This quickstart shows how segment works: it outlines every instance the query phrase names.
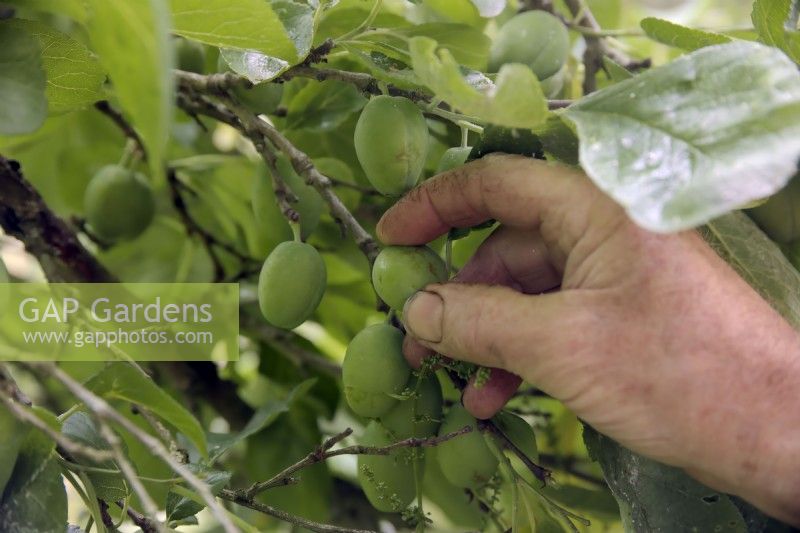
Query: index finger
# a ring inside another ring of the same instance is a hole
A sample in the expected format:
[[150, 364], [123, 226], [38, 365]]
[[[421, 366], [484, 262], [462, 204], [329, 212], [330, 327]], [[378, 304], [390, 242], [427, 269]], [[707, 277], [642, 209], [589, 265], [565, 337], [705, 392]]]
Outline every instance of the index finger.
[[[495, 218], [506, 226], [536, 228], [549, 216], [555, 215], [559, 209], [575, 209], [579, 212], [590, 202], [594, 188], [580, 172], [565, 166], [521, 156], [503, 155], [489, 156], [431, 178], [410, 192], [384, 214], [377, 226], [378, 237], [386, 244], [401, 245], [417, 245], [429, 242], [453, 228], [470, 227]], [[580, 231], [576, 224], [573, 229], [576, 234]]]

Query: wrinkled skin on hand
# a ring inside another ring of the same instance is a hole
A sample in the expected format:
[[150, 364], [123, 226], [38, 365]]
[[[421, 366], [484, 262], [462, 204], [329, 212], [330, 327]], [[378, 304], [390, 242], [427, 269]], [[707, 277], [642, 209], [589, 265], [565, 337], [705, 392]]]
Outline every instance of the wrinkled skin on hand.
[[463, 402], [472, 415], [487, 419], [500, 409], [523, 379], [565, 403], [584, 421], [638, 453], [682, 468], [714, 488], [739, 495], [780, 519], [800, 524], [800, 340], [797, 333], [693, 231], [661, 236], [636, 227], [619, 206], [604, 195], [578, 170], [518, 156], [492, 155], [432, 178], [406, 196], [385, 214], [378, 227], [379, 236], [386, 244], [415, 245], [426, 243], [454, 227], [470, 227], [493, 217], [501, 223], [452, 282], [429, 286], [407, 302], [403, 315], [409, 333], [417, 340], [404, 342], [404, 353], [413, 366], [432, 351], [497, 369], [483, 388], [466, 387]]

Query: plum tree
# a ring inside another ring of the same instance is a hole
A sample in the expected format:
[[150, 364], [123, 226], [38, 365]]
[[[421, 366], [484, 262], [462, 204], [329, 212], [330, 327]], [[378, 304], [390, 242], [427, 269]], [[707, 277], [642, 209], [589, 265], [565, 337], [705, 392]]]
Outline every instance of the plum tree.
[[402, 351], [403, 334], [396, 328], [387, 324], [376, 324], [363, 329], [352, 339], [347, 348], [342, 368], [342, 377], [345, 395], [348, 404], [355, 413], [367, 417], [378, 417], [389, 411], [398, 401], [394, 396], [404, 389], [410, 375], [410, 369], [403, 356]]
[[538, 449], [534, 432], [530, 425], [524, 419], [513, 413], [503, 410], [493, 417], [493, 421], [515, 446], [533, 461], [538, 461]]
[[93, 177], [86, 188], [84, 196], [84, 204], [86, 220], [93, 233], [103, 240], [111, 243], [134, 238], [142, 233], [152, 222], [155, 212], [155, 201], [152, 189], [144, 175], [119, 165], [109, 165], [100, 169]]
[[[281, 177], [292, 192], [297, 198], [297, 202], [291, 205], [300, 216], [300, 233], [303, 240], [312, 234], [317, 227], [324, 208], [323, 200], [315, 189], [308, 185], [304, 181], [295, 171], [287, 157], [282, 156], [277, 158], [276, 165]], [[271, 175], [262, 168], [253, 183], [252, 196], [252, 203], [255, 217], [257, 222], [269, 230], [270, 240], [281, 239], [277, 242], [291, 239], [292, 233], [289, 225], [278, 206], [273, 188]]]
[[485, 442], [484, 437], [478, 429], [476, 419], [469, 414], [462, 405], [454, 405], [445, 416], [439, 431], [440, 436], [457, 431], [466, 426], [473, 428], [470, 432], [448, 440], [440, 444], [437, 451], [437, 458], [442, 472], [447, 480], [456, 487], [467, 488], [473, 488], [485, 484], [494, 475], [497, 470], [499, 462]]
[[385, 414], [380, 417], [380, 421], [393, 435], [399, 439], [414, 437], [422, 438], [429, 437], [435, 434], [441, 422], [442, 414], [442, 389], [435, 374], [430, 373], [420, 379], [412, 377], [406, 388], [409, 393], [408, 398], [400, 401]]
[[265, 260], [260, 273], [258, 285], [258, 302], [263, 315], [270, 324], [285, 329], [295, 328], [309, 318], [319, 304], [325, 291], [327, 278], [325, 263], [317, 250], [309, 244], [295, 241], [280, 243]]
[[[258, 114], [273, 114], [280, 104], [283, 94], [283, 85], [279, 83], [267, 82], [252, 85], [249, 89], [242, 86], [236, 86], [232, 91], [235, 98], [250, 110]], [[221, 54], [218, 59], [217, 68], [219, 72], [231, 72], [231, 69]]]
[[442, 282], [447, 280], [447, 271], [444, 262], [433, 250], [425, 246], [390, 246], [383, 249], [376, 258], [372, 270], [372, 281], [376, 292], [392, 309], [401, 310], [409, 297], [429, 284]]
[[198, 73], [203, 73], [205, 69], [205, 62], [206, 58], [205, 49], [201, 43], [183, 38], [179, 37], [174, 39], [174, 47], [177, 67], [181, 70]]
[[767, 235], [778, 243], [787, 244], [800, 238], [800, 176], [793, 177], [786, 187], [771, 197], [763, 204], [749, 210], [748, 214]]
[[564, 24], [551, 14], [540, 10], [532, 10], [514, 16], [501, 27], [490, 48], [489, 70], [496, 73], [502, 65], [509, 63], [521, 63], [529, 66], [540, 80], [544, 80], [557, 73], [567, 61], [570, 45], [569, 36]]
[[397, 196], [404, 193], [416, 184], [423, 170], [429, 142], [429, 136], [426, 122], [421, 110], [412, 102], [406, 98], [381, 95], [372, 98], [363, 109], [357, 122], [354, 134], [354, 144], [358, 160], [374, 188], [381, 193], [388, 196]]
[[445, 151], [441, 158], [437, 167], [436, 172], [438, 174], [463, 165], [467, 160], [473, 147], [465, 146], [467, 147], [452, 147]]
[[[409, 505], [415, 496], [415, 480], [414, 471], [415, 467], [410, 450], [406, 449], [398, 449], [387, 455], [358, 455], [358, 478], [362, 488], [368, 500], [376, 509], [386, 512], [399, 512]], [[372, 421], [367, 426], [361, 438], [361, 445], [380, 447], [390, 445], [393, 441], [390, 434], [378, 421]]]

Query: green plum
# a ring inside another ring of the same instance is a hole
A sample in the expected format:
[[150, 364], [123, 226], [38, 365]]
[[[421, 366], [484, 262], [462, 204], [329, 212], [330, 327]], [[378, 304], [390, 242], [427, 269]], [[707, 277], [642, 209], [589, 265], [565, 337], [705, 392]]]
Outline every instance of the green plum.
[[[359, 482], [367, 498], [374, 508], [384, 512], [399, 512], [405, 509], [415, 497], [415, 486], [414, 467], [411, 450], [407, 449], [399, 449], [387, 455], [358, 455], [358, 476]], [[360, 445], [380, 447], [394, 443], [389, 432], [376, 421], [372, 421], [367, 426], [360, 440]]]
[[456, 525], [471, 531], [482, 531], [484, 516], [477, 501], [469, 496], [462, 488], [454, 486], [444, 476], [441, 470], [437, 456], [439, 452], [438, 447], [431, 447], [425, 449], [425, 468], [423, 482], [423, 495], [432, 501]]
[[377, 294], [393, 309], [401, 311], [407, 299], [429, 284], [445, 282], [448, 277], [445, 263], [433, 250], [424, 246], [390, 246], [383, 249], [376, 258], [372, 270], [372, 281]]
[[439, 430], [440, 436], [457, 431], [466, 426], [470, 426], [473, 431], [455, 437], [439, 444], [437, 451], [437, 458], [442, 472], [447, 480], [453, 485], [463, 488], [473, 488], [481, 486], [491, 479], [497, 471], [499, 461], [485, 442], [484, 437], [477, 427], [477, 421], [460, 405], [454, 405], [447, 413]]
[[406, 388], [409, 393], [408, 399], [401, 400], [384, 415], [379, 418], [382, 423], [398, 440], [412, 437], [425, 438], [435, 435], [441, 422], [443, 401], [441, 387], [434, 373], [430, 373], [421, 379], [412, 378]]
[[265, 261], [260, 272], [258, 287], [258, 302], [263, 315], [270, 324], [283, 329], [293, 329], [307, 320], [316, 309], [322, 299], [326, 286], [327, 276], [325, 264], [318, 251], [312, 246], [304, 242], [290, 241], [279, 244], [270, 254]]
[[342, 377], [347, 403], [356, 414], [366, 417], [378, 417], [388, 412], [398, 401], [394, 396], [402, 392], [409, 378], [411, 371], [402, 354], [403, 333], [389, 324], [376, 324], [363, 329], [353, 338], [347, 348], [342, 368]]
[[90, 181], [85, 191], [84, 202], [86, 220], [93, 233], [103, 240], [111, 243], [134, 238], [144, 232], [153, 220], [155, 212], [155, 198], [151, 187], [144, 175], [119, 165], [109, 165], [100, 169]]
[[354, 145], [358, 159], [369, 181], [378, 192], [388, 196], [399, 196], [413, 187], [417, 182], [424, 167], [429, 141], [427, 125], [421, 109], [408, 99], [381, 95], [372, 98], [363, 109], [357, 122], [354, 135]]
[[466, 146], [468, 147], [453, 147], [445, 151], [440, 160], [436, 171], [436, 175], [446, 171], [464, 165], [470, 154], [472, 147]]
[[529, 66], [540, 80], [544, 80], [557, 73], [565, 64], [569, 54], [570, 42], [566, 27], [558, 18], [544, 11], [534, 10], [521, 13], [508, 20], [499, 30], [490, 48], [489, 67], [490, 72], [496, 72], [506, 63], [520, 63]]

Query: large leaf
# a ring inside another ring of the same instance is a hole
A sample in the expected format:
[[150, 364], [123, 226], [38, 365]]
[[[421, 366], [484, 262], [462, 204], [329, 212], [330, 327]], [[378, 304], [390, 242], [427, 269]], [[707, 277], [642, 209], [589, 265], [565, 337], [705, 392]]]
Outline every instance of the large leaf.
[[206, 455], [206, 447], [205, 434], [199, 422], [182, 406], [152, 380], [131, 364], [119, 362], [110, 364], [88, 381], [85, 385], [96, 394], [108, 399], [123, 400], [147, 408], [173, 426], [191, 440], [202, 454]]
[[234, 2], [227, 0], [171, 0], [171, 7], [175, 32], [188, 38], [215, 46], [260, 52], [268, 56], [278, 57], [291, 62], [297, 58], [297, 51], [278, 15], [266, 0], [238, 0]]
[[[193, 516], [204, 509], [205, 505], [199, 503], [194, 500], [170, 491], [167, 496], [166, 505], [167, 521], [180, 521]], [[213, 495], [217, 495], [229, 482], [231, 478], [231, 473], [223, 471], [201, 471], [195, 472], [208, 485]]]
[[477, 89], [466, 80], [452, 54], [446, 49], [437, 49], [437, 42], [427, 37], [415, 37], [410, 40], [410, 49], [413, 68], [419, 79], [433, 91], [437, 98], [441, 98], [462, 113], [493, 124], [514, 128], [532, 128], [544, 122], [548, 113], [547, 103], [537, 78], [529, 68], [520, 64], [510, 64], [502, 67], [494, 84], [488, 83], [481, 89]]
[[86, 0], [89, 11], [88, 32], [92, 47], [99, 55], [101, 63], [110, 76], [119, 102], [142, 137], [148, 151], [151, 169], [156, 176], [162, 173], [162, 160], [171, 125], [173, 104], [172, 56], [169, 17], [165, 2], [158, 0]]
[[[67, 497], [59, 465], [56, 458], [54, 441], [38, 430], [31, 430], [23, 443], [11, 477], [5, 489], [0, 507], [0, 531], [11, 532], [63, 533], [66, 527], [67, 517]], [[48, 418], [54, 419], [51, 414]]]
[[793, 0], [755, 0], [751, 16], [754, 26], [758, 33], [760, 40], [766, 44], [780, 48], [796, 62], [800, 62], [800, 36], [795, 28], [790, 31], [786, 26]]
[[755, 289], [788, 321], [800, 331], [800, 272], [795, 269], [776, 244], [767, 237], [747, 216], [739, 211], [716, 219], [701, 228], [701, 234], [717, 253], [731, 265], [743, 279]]
[[29, 20], [13, 19], [8, 22], [27, 31], [39, 40], [42, 52], [42, 64], [46, 74], [47, 84], [45, 92], [50, 113], [60, 113], [82, 108], [103, 98], [102, 85], [105, 79], [105, 73], [93, 53], [84, 45], [70, 36], [60, 32], [41, 22]]
[[272, 79], [287, 69], [298, 60], [306, 57], [310, 50], [314, 35], [314, 10], [308, 5], [295, 2], [291, 0], [273, 0], [270, 5], [295, 49], [295, 55], [289, 55], [266, 51], [260, 48], [253, 47], [249, 49], [245, 47], [231, 48], [223, 48], [221, 52], [225, 60], [234, 72], [246, 77], [254, 83]]
[[731, 41], [730, 37], [721, 34], [694, 29], [679, 25], [666, 20], [653, 17], [648, 17], [641, 21], [640, 26], [650, 38], [658, 42], [685, 50], [691, 51], [708, 46], [727, 43]]
[[45, 95], [46, 77], [42, 65], [39, 41], [23, 28], [6, 23], [0, 23], [0, 135], [17, 135], [33, 132], [41, 126], [47, 114], [47, 101]]
[[728, 496], [703, 486], [680, 469], [664, 465], [635, 454], [612, 440], [587, 427], [583, 433], [591, 456], [601, 463], [606, 480], [620, 505], [625, 531], [647, 532], [662, 531], [707, 531], [746, 532], [747, 528], [741, 514]]
[[783, 187], [795, 172], [800, 149], [800, 76], [795, 65], [779, 51], [756, 43], [738, 42], [700, 49], [671, 63], [592, 94], [567, 109], [564, 115], [576, 124], [580, 141], [580, 163], [596, 185], [623, 206], [638, 224], [653, 231], [670, 232], [694, 227], [754, 200], [768, 196]]

